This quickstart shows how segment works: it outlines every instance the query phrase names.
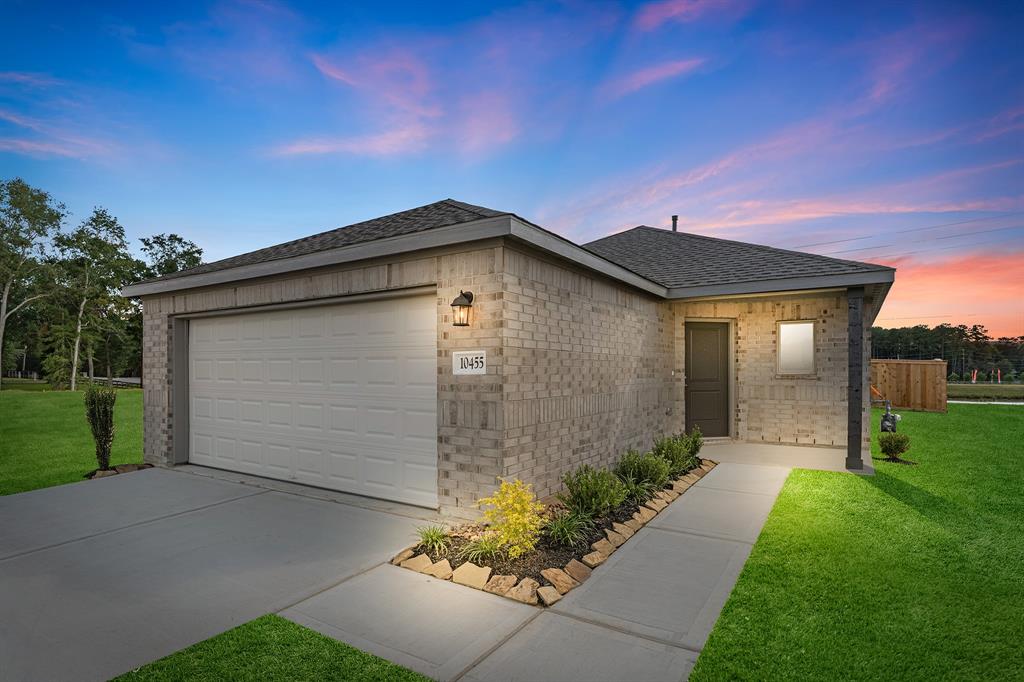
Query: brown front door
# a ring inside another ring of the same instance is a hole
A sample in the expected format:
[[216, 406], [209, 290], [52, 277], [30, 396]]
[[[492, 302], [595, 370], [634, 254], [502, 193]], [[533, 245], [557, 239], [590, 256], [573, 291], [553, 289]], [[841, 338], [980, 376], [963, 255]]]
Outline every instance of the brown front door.
[[729, 323], [687, 322], [685, 326], [685, 410], [687, 431], [698, 425], [705, 437], [729, 436], [730, 399], [729, 394]]

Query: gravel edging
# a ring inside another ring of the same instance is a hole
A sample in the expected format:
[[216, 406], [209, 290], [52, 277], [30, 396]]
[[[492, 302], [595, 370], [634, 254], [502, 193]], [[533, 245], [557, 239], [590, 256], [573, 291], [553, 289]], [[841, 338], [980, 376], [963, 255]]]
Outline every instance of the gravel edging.
[[541, 580], [530, 577], [494, 573], [492, 566], [480, 566], [468, 561], [453, 567], [448, 557], [433, 559], [425, 552], [418, 552], [419, 543], [407, 547], [392, 558], [391, 563], [397, 566], [532, 605], [551, 606], [584, 581], [616, 551], [627, 544], [634, 534], [653, 519], [673, 501], [686, 492], [702, 477], [716, 466], [716, 462], [702, 458], [700, 465], [684, 475], [677, 478], [641, 506], [628, 519], [613, 513], [611, 520], [601, 528], [601, 535], [590, 544], [589, 551], [579, 558], [573, 557], [563, 567], [547, 567], [540, 571]]

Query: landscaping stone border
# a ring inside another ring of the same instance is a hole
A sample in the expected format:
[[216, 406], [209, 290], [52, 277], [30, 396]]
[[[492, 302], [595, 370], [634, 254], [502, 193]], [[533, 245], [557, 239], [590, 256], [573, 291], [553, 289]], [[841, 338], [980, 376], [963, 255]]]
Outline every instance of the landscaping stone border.
[[573, 589], [589, 578], [593, 570], [605, 562], [613, 553], [626, 544], [632, 536], [718, 464], [703, 458], [699, 466], [671, 482], [670, 486], [658, 492], [624, 523], [613, 522], [613, 528], [605, 530], [606, 537], [592, 543], [590, 552], [579, 561], [572, 559], [563, 567], [553, 567], [542, 570], [541, 575], [550, 585], [541, 585], [537, 580], [509, 575], [492, 575], [492, 568], [466, 562], [453, 571], [447, 558], [434, 563], [426, 553], [416, 553], [418, 543], [404, 549], [391, 560], [392, 564], [438, 578], [481, 590], [531, 605], [551, 606]]
[[127, 473], [153, 467], [154, 465], [147, 463], [141, 464], [125, 464], [117, 465], [106, 470], [98, 469], [87, 474], [83, 477], [90, 480], [113, 476], [118, 474]]

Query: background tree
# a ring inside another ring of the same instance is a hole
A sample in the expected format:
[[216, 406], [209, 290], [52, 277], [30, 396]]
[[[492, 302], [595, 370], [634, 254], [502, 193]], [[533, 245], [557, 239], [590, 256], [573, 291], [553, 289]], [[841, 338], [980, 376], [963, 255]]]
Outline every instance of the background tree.
[[88, 219], [72, 232], [59, 234], [54, 240], [61, 257], [60, 269], [66, 290], [74, 302], [73, 311], [74, 332], [70, 352], [70, 389], [76, 390], [83, 338], [85, 335], [90, 351], [94, 350], [98, 338], [109, 332], [111, 325], [116, 323], [115, 309], [120, 289], [135, 277], [138, 271], [138, 263], [128, 252], [124, 229], [115, 218], [102, 208], [96, 208]]
[[872, 357], [902, 359], [942, 359], [947, 361], [949, 374], [956, 375], [960, 380], [969, 381], [973, 370], [980, 370], [978, 381], [987, 380], [995, 369], [1002, 370], [1003, 381], [1019, 380], [1024, 369], [1024, 336], [992, 338], [983, 325], [958, 325], [942, 324], [930, 329], [924, 325], [900, 328], [884, 328], [876, 327], [872, 329]]
[[0, 368], [3, 368], [4, 338], [8, 320], [31, 303], [47, 295], [45, 264], [46, 249], [54, 235], [58, 233], [65, 215], [65, 206], [54, 202], [48, 193], [31, 187], [19, 178], [0, 182], [0, 288]]
[[196, 244], [173, 233], [164, 234], [160, 233], [147, 238], [141, 238], [142, 248], [147, 260], [147, 269], [145, 273], [147, 277], [156, 277], [195, 267], [202, 263], [202, 249]]

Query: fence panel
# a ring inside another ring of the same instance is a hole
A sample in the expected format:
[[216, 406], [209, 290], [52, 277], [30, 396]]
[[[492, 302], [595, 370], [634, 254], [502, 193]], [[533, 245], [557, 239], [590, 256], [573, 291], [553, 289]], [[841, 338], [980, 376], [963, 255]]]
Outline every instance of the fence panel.
[[943, 360], [905, 360], [871, 359], [871, 384], [895, 407], [914, 410], [947, 412], [947, 363]]

